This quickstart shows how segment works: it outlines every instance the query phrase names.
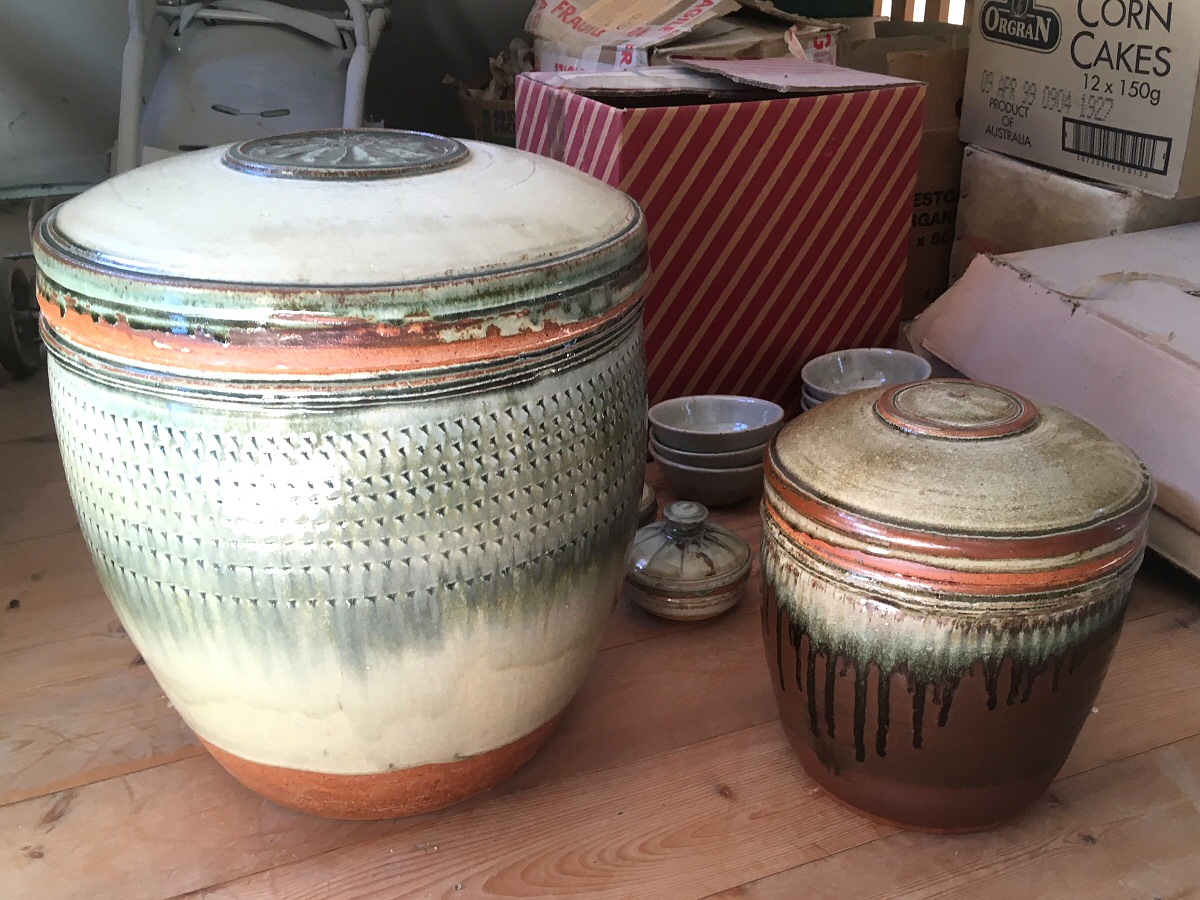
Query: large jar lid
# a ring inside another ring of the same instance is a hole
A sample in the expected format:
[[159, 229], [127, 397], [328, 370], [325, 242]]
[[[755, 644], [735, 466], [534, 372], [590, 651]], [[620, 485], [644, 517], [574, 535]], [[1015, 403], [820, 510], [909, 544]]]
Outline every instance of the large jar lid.
[[[109, 179], [64, 204], [43, 220], [34, 239], [49, 326], [118, 357], [129, 344], [103, 332], [103, 327], [211, 338], [233, 351], [242, 343], [287, 350], [323, 330], [322, 346], [440, 347], [460, 341], [552, 334], [618, 306], [636, 292], [645, 276], [645, 229], [639, 208], [626, 195], [566, 165], [515, 149], [412, 132], [359, 128], [261, 138], [170, 158]], [[57, 322], [55, 307], [64, 320], [71, 309], [90, 316], [97, 328]], [[194, 359], [167, 352], [150, 364], [188, 366]], [[227, 352], [217, 363], [235, 371], [252, 364]], [[148, 345], [129, 349], [129, 357], [147, 351]], [[363, 355], [342, 361], [352, 369]]]
[[[821, 405], [798, 417], [777, 435], [769, 451], [767, 506], [792, 524], [801, 523], [807, 534], [819, 530], [823, 546], [840, 545], [857, 549], [849, 556], [870, 567], [897, 573], [904, 568], [879, 558], [937, 558], [946, 566], [981, 570], [1034, 560], [1068, 568], [1077, 555], [1098, 551], [1113, 564], [1139, 551], [1155, 489], [1148, 471], [1129, 450], [1077, 416], [1055, 407], [1042, 406], [1003, 388], [955, 379], [936, 379], [856, 393]], [[867, 548], [879, 557], [864, 563]]]
[[632, 583], [644, 590], [663, 595], [678, 596], [707, 594], [738, 584], [749, 576], [751, 556], [747, 542], [719, 524], [707, 521], [708, 511], [702, 504], [691, 501], [675, 501], [664, 509], [664, 520], [644, 526], [637, 531], [629, 554], [627, 576]]

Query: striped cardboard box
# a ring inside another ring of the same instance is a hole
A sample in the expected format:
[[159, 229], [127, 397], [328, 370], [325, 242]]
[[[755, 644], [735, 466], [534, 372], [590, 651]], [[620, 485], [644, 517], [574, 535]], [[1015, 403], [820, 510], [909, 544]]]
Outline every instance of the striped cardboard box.
[[[574, 92], [556, 73], [528, 73], [517, 79], [517, 147], [561, 160], [631, 194], [643, 207], [650, 229], [651, 273], [645, 318], [650, 401], [697, 393], [747, 394], [775, 400], [791, 413], [799, 411], [800, 367], [813, 356], [842, 347], [893, 344], [907, 254], [923, 95], [921, 85], [894, 79], [879, 87], [726, 102], [624, 106]], [[785, 60], [730, 62], [756, 76], [755, 68]]]

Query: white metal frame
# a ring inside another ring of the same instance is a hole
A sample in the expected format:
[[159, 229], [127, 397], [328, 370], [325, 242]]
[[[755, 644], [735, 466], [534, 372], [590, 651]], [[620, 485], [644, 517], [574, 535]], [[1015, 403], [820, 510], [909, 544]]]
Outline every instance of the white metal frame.
[[[203, 6], [198, 10], [185, 5], [179, 0], [158, 0], [153, 7], [153, 15], [148, 15], [145, 0], [128, 0], [129, 34], [123, 53], [118, 131], [114, 163], [114, 175], [137, 167], [141, 162], [141, 95], [149, 30], [154, 15], [178, 20], [185, 12], [207, 22], [286, 23], [286, 6], [261, 0], [208, 0], [222, 6]], [[389, 15], [387, 7], [391, 0], [343, 0], [350, 18], [327, 20], [336, 28], [354, 40], [354, 50], [347, 70], [342, 125], [347, 128], [359, 127], [362, 122], [366, 80], [370, 60]], [[310, 17], [305, 11], [295, 10], [298, 16]], [[257, 10], [272, 8], [272, 16]]]

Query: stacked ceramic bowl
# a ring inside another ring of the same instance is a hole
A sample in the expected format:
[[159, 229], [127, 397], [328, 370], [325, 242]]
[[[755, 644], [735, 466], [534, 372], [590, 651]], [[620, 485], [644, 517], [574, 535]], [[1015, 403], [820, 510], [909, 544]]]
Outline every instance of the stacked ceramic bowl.
[[803, 384], [801, 402], [805, 411], [830, 399], [864, 389], [889, 386], [927, 379], [931, 373], [930, 362], [913, 353], [892, 348], [855, 348], [829, 353], [812, 359], [802, 368], [801, 375]]
[[710, 507], [730, 505], [754, 495], [761, 489], [763, 476], [763, 456], [766, 445], [782, 424], [784, 411], [779, 405], [758, 398], [729, 395], [698, 395], [667, 400], [650, 407], [650, 450], [668, 483], [681, 498], [696, 501]]

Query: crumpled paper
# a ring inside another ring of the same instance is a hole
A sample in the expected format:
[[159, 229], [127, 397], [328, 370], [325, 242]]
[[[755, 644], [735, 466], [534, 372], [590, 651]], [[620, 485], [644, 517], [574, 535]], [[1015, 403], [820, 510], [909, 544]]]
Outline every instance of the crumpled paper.
[[481, 88], [477, 81], [467, 82], [447, 74], [443, 79], [443, 83], [456, 85], [461, 93], [471, 98], [493, 100], [509, 100], [515, 97], [516, 76], [520, 73], [534, 70], [533, 47], [520, 37], [511, 41], [508, 49], [489, 59], [490, 80]]
[[786, 31], [784, 39], [787, 47], [791, 55], [802, 60], [808, 60], [808, 56], [802, 39], [799, 33], [800, 25], [793, 25]]

